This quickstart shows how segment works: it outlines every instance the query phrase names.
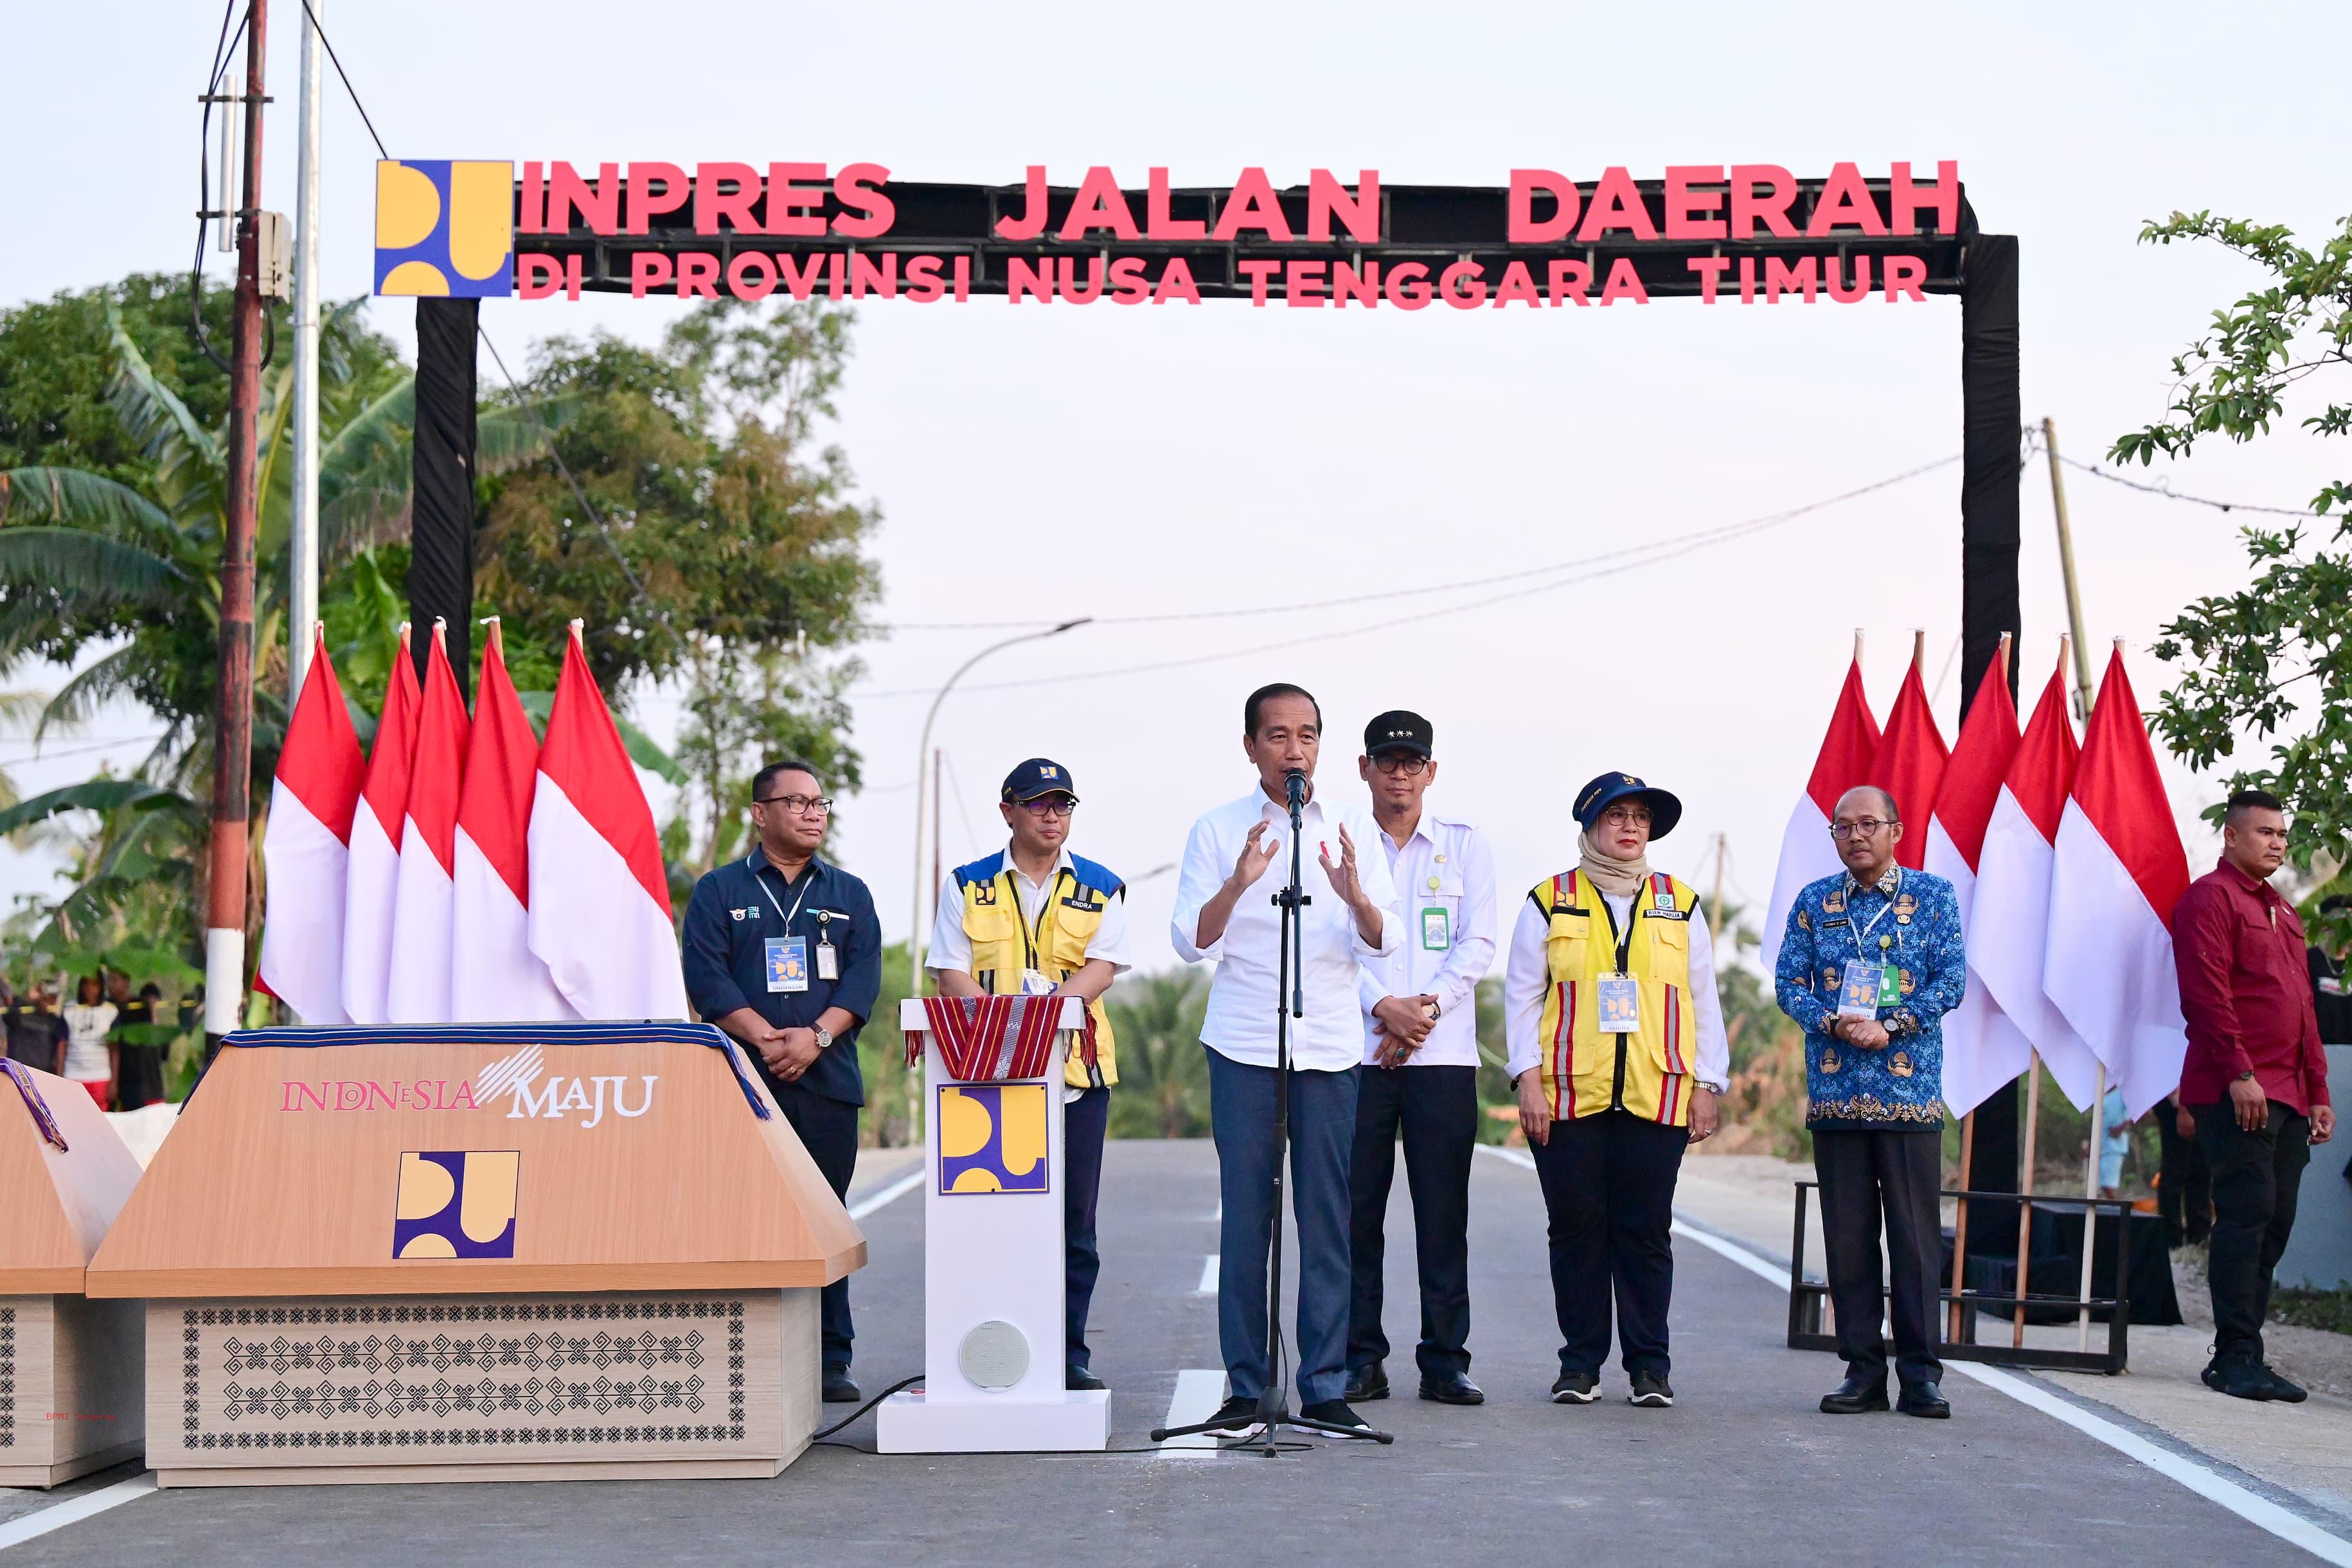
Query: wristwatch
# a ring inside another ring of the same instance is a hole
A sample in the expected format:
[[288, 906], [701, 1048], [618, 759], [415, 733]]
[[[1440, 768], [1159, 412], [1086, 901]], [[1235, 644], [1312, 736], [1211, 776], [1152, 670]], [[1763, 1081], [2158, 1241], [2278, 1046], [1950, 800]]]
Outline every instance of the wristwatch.
[[816, 1044], [820, 1050], [829, 1047], [833, 1044], [835, 1037], [832, 1033], [820, 1025], [813, 1027], [812, 1031]]

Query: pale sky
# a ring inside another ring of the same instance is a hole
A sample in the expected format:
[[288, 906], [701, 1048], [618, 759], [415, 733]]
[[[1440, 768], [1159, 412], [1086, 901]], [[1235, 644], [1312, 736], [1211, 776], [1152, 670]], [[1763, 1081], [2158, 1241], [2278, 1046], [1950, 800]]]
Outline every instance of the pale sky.
[[[1431, 805], [1489, 830], [1506, 901], [1574, 858], [1569, 797], [1592, 773], [1622, 769], [1682, 794], [1688, 814], [1653, 858], [1707, 887], [1712, 834], [1728, 834], [1734, 887], [1759, 904], [1858, 626], [1882, 719], [1920, 626], [1932, 683], [1958, 635], [1958, 468], [1743, 539], [1601, 581], [1310, 647], [1238, 653], [1507, 593], [1435, 591], [1809, 503], [1960, 451], [1958, 301], [1893, 306], [1661, 302], [1588, 310], [1297, 312], [1225, 302], [1135, 309], [868, 302], [833, 438], [883, 512], [884, 621], [1138, 616], [1427, 588], [1380, 605], [1170, 625], [1093, 626], [982, 664], [938, 722], [958, 788], [944, 812], [950, 863], [996, 847], [995, 784], [1013, 761], [1044, 752], [1072, 768], [1085, 799], [1074, 847], [1135, 878], [1177, 858], [1193, 816], [1250, 787], [1237, 743], [1243, 695], [1276, 678], [1314, 690], [1330, 725], [1322, 785], [1360, 798], [1352, 763], [1365, 720], [1401, 705], [1433, 720], [1444, 772]], [[2021, 235], [2025, 413], [2085, 459], [2164, 408], [2168, 358], [2256, 274], [2210, 248], [2137, 246], [2141, 220], [2198, 207], [2286, 224], [2312, 241], [2347, 208], [2339, 97], [2307, 66], [2342, 58], [2352, 25], [2340, 5], [1994, 6], [1872, 15], [1863, 26], [1767, 25], [1751, 6], [1503, 6], [1455, 20], [1424, 7], [1262, 5], [1219, 26], [1154, 11], [1035, 4], [1013, 16], [946, 5], [766, 7], [689, 19], [591, 0], [561, 10], [428, 0], [381, 10], [327, 3], [320, 15], [393, 156], [880, 162], [900, 178], [1014, 183], [1032, 161], [1072, 184], [1094, 163], [1219, 186], [1253, 163], [1286, 185], [1318, 165], [1403, 182], [1502, 184], [1514, 165], [1654, 176], [1668, 163], [1777, 163], [1803, 174], [1956, 158], [1982, 226]], [[15, 81], [0, 110], [9, 196], [0, 305], [187, 262], [196, 199], [196, 104], [220, 12], [202, 4], [23, 9], [9, 21]], [[2121, 636], [2145, 706], [2168, 681], [2148, 646], [2183, 603], [2245, 580], [2232, 518], [2069, 475], [2086, 622], [2099, 658]], [[908, 629], [871, 646], [853, 731], [873, 787], [843, 805], [837, 858], [871, 881], [890, 936], [906, 931], [917, 739], [929, 689], [998, 633]], [[322, 260], [331, 296], [368, 288], [374, 147], [330, 81]], [[2218, 448], [2158, 477], [2198, 495], [2294, 507], [2347, 462], [2290, 430], [2246, 450]], [[2046, 677], [2063, 616], [2045, 472], [2023, 475], [2024, 701]], [[658, 334], [674, 303], [490, 302], [483, 321], [511, 363], [553, 332]], [[267, 205], [292, 211], [298, 6], [274, 7]], [[1134, 890], [1139, 960], [1163, 968], [1172, 875]], [[28, 792], [84, 775], [68, 741], [16, 771]], [[2288, 64], [2253, 88], [2231, 74], [2248, 37], [2273, 40]], [[2177, 813], [2189, 820], [2211, 787], [2172, 769]], [[46, 869], [16, 855], [0, 890], [35, 886]], [[1159, 673], [1101, 673], [1226, 651], [1236, 656]], [[387, 301], [372, 319], [405, 342], [410, 308]], [[152, 727], [125, 711], [94, 733], [134, 736]], [[1955, 672], [1938, 692], [1948, 740], [1960, 691]], [[654, 699], [637, 717], [667, 734], [675, 709]]]

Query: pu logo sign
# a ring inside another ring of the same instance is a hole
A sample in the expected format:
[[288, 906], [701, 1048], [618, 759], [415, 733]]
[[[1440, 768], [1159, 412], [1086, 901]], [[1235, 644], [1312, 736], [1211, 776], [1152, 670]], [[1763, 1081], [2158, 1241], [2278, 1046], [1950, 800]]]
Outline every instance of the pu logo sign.
[[1047, 1158], [1047, 1085], [1029, 1084], [950, 1084], [939, 1088], [940, 1188], [942, 1194], [1015, 1193], [1043, 1194], [1050, 1190]]
[[401, 1153], [396, 1194], [393, 1248], [395, 1258], [512, 1258], [515, 1254], [520, 1152], [405, 1152]]
[[379, 296], [505, 298], [513, 293], [512, 236], [513, 166], [510, 162], [430, 160], [379, 161], [373, 292]]

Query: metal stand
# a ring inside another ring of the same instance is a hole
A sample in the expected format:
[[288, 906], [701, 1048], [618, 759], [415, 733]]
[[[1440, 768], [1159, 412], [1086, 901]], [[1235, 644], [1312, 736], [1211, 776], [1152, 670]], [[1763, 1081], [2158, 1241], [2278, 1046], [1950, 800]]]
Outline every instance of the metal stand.
[[[1312, 900], [1303, 890], [1301, 863], [1302, 813], [1305, 801], [1303, 775], [1293, 774], [1289, 794], [1290, 870], [1287, 884], [1271, 899], [1282, 911], [1276, 1005], [1277, 1058], [1273, 1133], [1276, 1147], [1268, 1280], [1266, 1363], [1268, 1376], [1260, 1395], [1256, 1417], [1262, 1427], [1257, 1435], [1226, 1447], [1270, 1457], [1307, 1445], [1278, 1442], [1277, 1434], [1283, 1428], [1390, 1444], [1394, 1435], [1384, 1431], [1345, 1427], [1291, 1415], [1287, 1406], [1287, 1378], [1283, 1369], [1281, 1314], [1285, 1170], [1289, 1144], [1289, 1021], [1303, 1015], [1303, 942], [1300, 910]], [[1150, 1441], [1224, 1430], [1210, 1422], [1183, 1426], [1153, 1428]]]

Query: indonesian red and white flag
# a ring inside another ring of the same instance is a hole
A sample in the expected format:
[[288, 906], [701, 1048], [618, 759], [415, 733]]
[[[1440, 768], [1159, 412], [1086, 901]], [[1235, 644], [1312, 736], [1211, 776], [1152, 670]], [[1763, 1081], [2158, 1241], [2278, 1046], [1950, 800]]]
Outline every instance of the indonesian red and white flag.
[[400, 650], [389, 677], [385, 704], [379, 719], [350, 840], [342, 946], [344, 1012], [352, 1023], [365, 1026], [384, 1025], [399, 857], [421, 698], [405, 625], [400, 633]]
[[350, 837], [367, 766], [320, 626], [307, 676], [296, 702], [274, 776], [269, 816], [264, 840], [267, 900], [258, 974], [263, 984], [288, 1005], [301, 1023], [326, 1026], [347, 1024], [342, 996], [342, 948]]
[[494, 616], [488, 625], [455, 833], [451, 1019], [456, 1022], [521, 1022], [575, 1018], [529, 941], [528, 839], [540, 745], [504, 666], [500, 626]]
[[469, 731], [463, 696], [446, 653], [445, 623], [436, 620], [429, 648], [400, 853], [386, 1000], [387, 1022], [442, 1024], [452, 1021], [451, 994], [454, 843]]
[[2186, 854], [2118, 646], [2114, 651], [2086, 731], [2081, 759], [2056, 839], [2042, 989], [2107, 1069], [2108, 1082], [2122, 1090], [2127, 1118], [2137, 1119], [2178, 1087], [2187, 1045], [2170, 932], [2174, 905], [2190, 883]]
[[1990, 815], [1979, 861], [1967, 938], [1971, 980], [1981, 980], [1991, 999], [2044, 1061], [2062, 1090], [2079, 1108], [2087, 1108], [2095, 1092], [2099, 1064], [2043, 991], [2042, 981], [2054, 842], [2074, 779], [2078, 750], [2069, 717], [2063, 651], [2058, 665], [2032, 712]]
[[1786, 828], [1762, 933], [1761, 960], [1768, 975], [1774, 969], [1791, 907], [1804, 886], [1843, 869], [1829, 829], [1838, 798], [1848, 789], [1867, 783], [1880, 739], [1879, 728], [1867, 704], [1858, 657], [1850, 667], [1805, 790], [1792, 811]]
[[547, 965], [558, 989], [581, 1017], [593, 1020], [684, 1018], [688, 1011], [665, 867], [651, 810], [604, 700], [585, 661], [575, 621], [539, 760], [529, 835], [530, 947]]
[[1922, 869], [1928, 837], [1923, 828], [1929, 819], [1949, 754], [1934, 717], [1916, 659], [1908, 668], [1869, 767], [1869, 783], [1890, 793], [1901, 818], [1909, 826], [1895, 848], [1896, 863], [1908, 869]]
[[[1991, 660], [1964, 721], [1937, 791], [1927, 832], [1922, 868], [1952, 883], [1966, 939], [1971, 935], [1978, 868], [1989, 824], [2005, 776], [2020, 743], [2019, 719], [2009, 688], [2005, 638], [2001, 656]], [[1970, 946], [1969, 986], [1960, 1004], [1942, 1018], [1944, 1100], [1953, 1114], [1964, 1115], [2027, 1069], [2031, 1059], [2031, 1044], [2000, 1009], [1975, 968], [1975, 953]]]

